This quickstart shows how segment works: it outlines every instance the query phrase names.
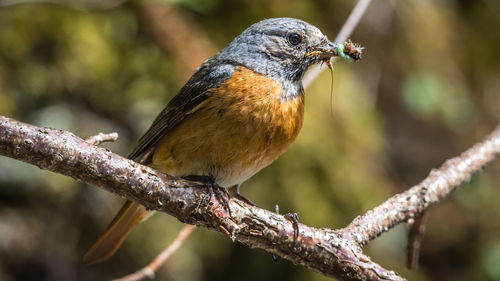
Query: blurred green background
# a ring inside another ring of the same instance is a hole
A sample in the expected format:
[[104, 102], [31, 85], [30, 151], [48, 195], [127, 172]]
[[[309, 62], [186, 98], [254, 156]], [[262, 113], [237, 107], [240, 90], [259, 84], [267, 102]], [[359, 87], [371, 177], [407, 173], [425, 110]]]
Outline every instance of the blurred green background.
[[[339, 228], [392, 195], [415, 184], [446, 159], [460, 153], [491, 131], [500, 122], [500, 1], [491, 0], [403, 1], [378, 0], [373, 2], [351, 38], [367, 47], [364, 59], [354, 64], [334, 62], [333, 95], [330, 90], [331, 74], [326, 70], [306, 92], [306, 118], [303, 129], [294, 145], [279, 159], [243, 185], [242, 193], [261, 207], [272, 210], [279, 203], [281, 212], [297, 212], [302, 223], [317, 227]], [[84, 138], [99, 132], [117, 131], [120, 135], [118, 142], [105, 146], [125, 156], [156, 115], [176, 93], [200, 63], [223, 47], [248, 26], [264, 18], [286, 16], [299, 18], [314, 24], [333, 39], [354, 5], [354, 1], [340, 0], [260, 1], [200, 0], [155, 1], [93, 0], [0, 0], [0, 114], [33, 124], [68, 130]], [[168, 215], [158, 214], [135, 229], [115, 257], [108, 262], [93, 266], [83, 266], [81, 257], [115, 214], [124, 200], [107, 192], [11, 159], [0, 157], [0, 280], [108, 280], [133, 272], [152, 260], [176, 235], [182, 224]], [[500, 280], [500, 165], [498, 161], [456, 191], [452, 196], [430, 210], [419, 270], [411, 271], [404, 268], [407, 227], [402, 225], [370, 243], [365, 249], [374, 260], [412, 280]], [[232, 242], [223, 235], [199, 228], [157, 274], [158, 280], [328, 280], [323, 276], [280, 259], [273, 261], [270, 254]]]

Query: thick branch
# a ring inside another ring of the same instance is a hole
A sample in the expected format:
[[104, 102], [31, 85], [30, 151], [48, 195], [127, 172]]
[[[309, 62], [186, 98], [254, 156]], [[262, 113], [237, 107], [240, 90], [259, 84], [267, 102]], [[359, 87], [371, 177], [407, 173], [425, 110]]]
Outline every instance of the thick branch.
[[498, 157], [500, 150], [500, 127], [483, 142], [476, 145], [459, 157], [447, 161], [440, 170], [433, 171], [429, 177], [420, 184], [405, 192], [391, 198], [380, 206], [353, 221], [349, 226], [342, 230], [318, 229], [300, 224], [298, 237], [295, 242], [293, 224], [282, 216], [247, 204], [236, 199], [230, 199], [231, 218], [215, 197], [210, 197], [205, 186], [199, 183], [187, 181], [169, 176], [147, 167], [121, 157], [107, 150], [93, 146], [68, 132], [32, 126], [0, 116], [0, 154], [36, 165], [41, 168], [63, 174], [110, 191], [142, 204], [148, 208], [169, 213], [184, 222], [217, 230], [244, 244], [262, 249], [327, 275], [345, 280], [405, 280], [392, 272], [379, 266], [362, 253], [361, 246], [395, 225], [413, 217], [448, 194], [460, 183], [469, 179], [471, 174]]

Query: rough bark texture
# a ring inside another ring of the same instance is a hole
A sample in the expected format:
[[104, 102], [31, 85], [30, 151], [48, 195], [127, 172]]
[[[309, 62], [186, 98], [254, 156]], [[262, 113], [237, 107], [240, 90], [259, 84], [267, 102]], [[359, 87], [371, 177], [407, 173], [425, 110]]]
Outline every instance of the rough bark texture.
[[230, 200], [231, 217], [215, 197], [211, 195], [203, 184], [175, 178], [124, 158], [105, 149], [94, 146], [68, 132], [33, 126], [0, 116], [0, 154], [32, 164], [44, 169], [63, 174], [107, 190], [137, 202], [149, 208], [171, 214], [183, 222], [219, 231], [232, 239], [253, 247], [260, 248], [283, 258], [330, 276], [345, 280], [405, 280], [394, 272], [384, 269], [362, 253], [361, 247], [387, 230], [418, 215], [432, 204], [440, 201], [462, 183], [469, 180], [472, 174], [500, 156], [500, 126], [482, 142], [475, 145], [458, 157], [450, 159], [439, 169], [433, 170], [427, 178], [419, 184], [400, 194], [395, 195], [379, 206], [357, 218], [347, 227], [339, 230], [319, 229], [300, 224], [298, 238], [294, 241], [294, 228], [291, 222], [282, 216], [235, 199]]

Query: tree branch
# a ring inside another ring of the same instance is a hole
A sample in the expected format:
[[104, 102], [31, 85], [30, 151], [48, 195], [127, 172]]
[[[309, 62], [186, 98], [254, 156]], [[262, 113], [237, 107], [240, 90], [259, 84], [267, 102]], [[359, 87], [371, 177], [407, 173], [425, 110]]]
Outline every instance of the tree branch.
[[422, 239], [425, 231], [425, 224], [426, 212], [424, 211], [414, 219], [407, 220], [410, 226], [410, 230], [407, 243], [407, 268], [412, 270], [417, 268], [418, 266]]
[[377, 207], [358, 217], [348, 226], [343, 231], [345, 236], [349, 237], [361, 245], [364, 245], [384, 232], [387, 228], [391, 228], [400, 223], [416, 217], [429, 207], [431, 204], [439, 202], [461, 184], [468, 182], [474, 173], [481, 170], [485, 166], [495, 160], [500, 156], [500, 125], [483, 141], [475, 145], [457, 157], [452, 158], [448, 160], [438, 169], [433, 169], [428, 177], [418, 184], [406, 191], [396, 195]]
[[103, 134], [105, 133], [100, 133], [96, 135], [89, 137], [86, 139], [84, 140], [88, 143], [92, 145], [99, 145], [104, 142], [113, 142], [117, 140], [118, 138], [118, 133], [116, 132], [112, 132], [114, 133]]
[[0, 116], [0, 154], [32, 164], [44, 169], [63, 174], [107, 190], [139, 203], [151, 209], [165, 212], [174, 216], [183, 222], [219, 231], [233, 239], [249, 246], [263, 249], [271, 253], [329, 276], [347, 280], [405, 280], [394, 272], [384, 269], [362, 253], [361, 247], [384, 232], [398, 224], [416, 216], [432, 204], [440, 201], [462, 183], [469, 180], [471, 175], [498, 157], [500, 153], [500, 126], [482, 142], [475, 145], [458, 157], [448, 160], [440, 169], [432, 171], [429, 177], [421, 183], [402, 193], [394, 196], [376, 208], [357, 218], [347, 227], [339, 230], [319, 229], [300, 224], [298, 239], [294, 241], [294, 228], [291, 222], [282, 216], [235, 199], [230, 199], [231, 217], [215, 197], [211, 197], [203, 184], [184, 180], [167, 175], [119, 156], [105, 149], [93, 146], [69, 132], [33, 126]]

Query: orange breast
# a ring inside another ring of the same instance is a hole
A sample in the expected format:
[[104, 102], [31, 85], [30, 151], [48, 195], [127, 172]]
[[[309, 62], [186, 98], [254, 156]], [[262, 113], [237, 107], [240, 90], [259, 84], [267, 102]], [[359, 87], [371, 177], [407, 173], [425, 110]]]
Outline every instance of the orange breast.
[[298, 135], [302, 125], [304, 110], [304, 95], [302, 94], [291, 100], [281, 100], [283, 89], [279, 83], [262, 75], [242, 67], [235, 71], [231, 77], [217, 89], [213, 93], [207, 100], [200, 104], [192, 114], [174, 129], [160, 140], [153, 156], [152, 167], [176, 176], [197, 175], [212, 175], [220, 186], [228, 187], [241, 183], [269, 164], [285, 151]]

